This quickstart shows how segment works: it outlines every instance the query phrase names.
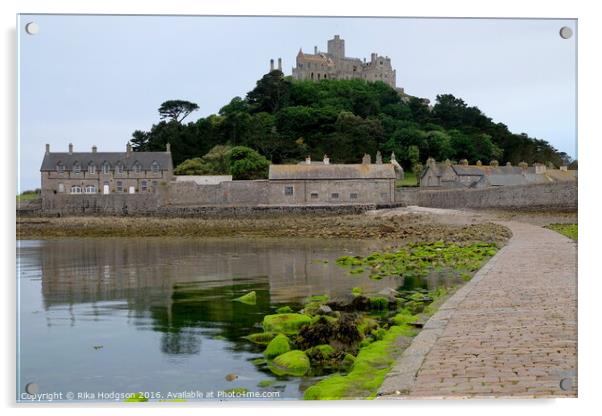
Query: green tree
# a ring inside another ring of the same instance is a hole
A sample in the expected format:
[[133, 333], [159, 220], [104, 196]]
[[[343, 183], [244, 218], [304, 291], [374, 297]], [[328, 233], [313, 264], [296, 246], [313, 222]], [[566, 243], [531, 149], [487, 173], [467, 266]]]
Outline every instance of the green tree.
[[194, 111], [198, 110], [199, 106], [195, 103], [189, 101], [181, 100], [168, 100], [161, 104], [158, 110], [160, 115], [161, 119], [169, 119], [178, 123], [180, 123], [189, 115]]
[[244, 146], [236, 146], [231, 149], [230, 156], [230, 170], [235, 180], [243, 180], [266, 179], [270, 162], [263, 156], [252, 149]]
[[278, 70], [274, 70], [262, 77], [257, 83], [255, 88], [247, 94], [246, 99], [250, 106], [252, 112], [266, 112], [273, 113], [288, 105], [290, 95], [291, 81], [285, 78], [282, 72]]
[[231, 149], [229, 146], [217, 145], [201, 158], [194, 158], [185, 160], [174, 169], [174, 173], [177, 175], [226, 175], [230, 174], [230, 161]]
[[413, 170], [415, 166], [417, 166], [420, 161], [420, 154], [418, 146], [414, 145], [412, 145], [407, 147], [407, 158]]

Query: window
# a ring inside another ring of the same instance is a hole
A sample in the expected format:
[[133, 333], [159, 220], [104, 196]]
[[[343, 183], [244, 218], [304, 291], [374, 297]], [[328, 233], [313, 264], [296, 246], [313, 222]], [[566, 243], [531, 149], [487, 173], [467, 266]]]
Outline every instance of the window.
[[116, 191], [119, 192], [123, 192], [123, 182], [121, 181], [117, 181], [116, 184]]
[[339, 197], [339, 193], [332, 193], [331, 196], [332, 199], [338, 199]]
[[81, 174], [81, 164], [79, 162], [75, 162], [73, 166], [73, 173], [79, 174], [80, 172]]
[[294, 187], [292, 186], [285, 186], [284, 189], [284, 195], [285, 195], [289, 196], [294, 194]]
[[91, 162], [88, 166], [88, 173], [91, 174], [95, 174], [96, 172], [96, 168], [95, 164]]
[[133, 166], [133, 172], [136, 173], [140, 173], [141, 171], [141, 166], [139, 162], [135, 162], [135, 164]]
[[311, 199], [318, 199], [319, 195], [318, 193], [311, 193], [310, 196]]
[[96, 187], [95, 185], [87, 185], [85, 188], [85, 193], [95, 193], [97, 192]]
[[63, 173], [64, 171], [64, 164], [62, 162], [58, 162], [56, 168], [56, 169], [58, 173]]
[[141, 181], [141, 192], [146, 192], [148, 189], [148, 184], [146, 180], [142, 180], [144, 181]]
[[82, 192], [82, 190], [81, 186], [80, 186], [75, 185], [71, 187], [71, 194], [81, 194]]
[[123, 172], [123, 164], [122, 166], [121, 162], [117, 162], [117, 164], [115, 166], [115, 173], [120, 174], [124, 173]]
[[153, 161], [151, 165], [151, 171], [154, 173], [158, 173], [160, 169], [160, 166], [158, 162], [157, 161]]
[[356, 193], [351, 193], [350, 195], [350, 199], [358, 199], [358, 194]]
[[102, 173], [104, 174], [108, 174], [110, 171], [110, 164], [108, 162], [104, 162], [102, 166]]

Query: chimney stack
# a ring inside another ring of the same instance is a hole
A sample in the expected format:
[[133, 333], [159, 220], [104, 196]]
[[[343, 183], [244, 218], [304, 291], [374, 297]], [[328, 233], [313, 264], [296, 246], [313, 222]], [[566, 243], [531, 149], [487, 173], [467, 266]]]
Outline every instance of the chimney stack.
[[318, 54], [318, 50], [317, 46], [314, 46], [314, 54], [317, 55]]
[[132, 151], [132, 148], [130, 143], [128, 142], [126, 145], [126, 157], [129, 157]]
[[73, 153], [73, 144], [71, 143], [69, 143], [68, 150], [69, 148], [68, 153], [71, 154]]
[[46, 150], [45, 151], [46, 154], [49, 154], [50, 152], [50, 145], [48, 144], [46, 144], [45, 147]]
[[329, 163], [329, 157], [325, 154], [323, 158], [323, 163], [326, 165], [330, 164]]
[[362, 164], [371, 164], [371, 157], [370, 155], [366, 153], [363, 157], [362, 160]]
[[311, 158], [308, 154], [308, 156], [306, 156], [305, 161], [306, 164], [310, 165], [311, 163]]
[[98, 146], [94, 145], [92, 147], [92, 153], [97, 153], [97, 147]]
[[167, 143], [166, 144], [166, 152], [170, 153], [171, 151], [171, 147], [169, 142]]
[[278, 70], [281, 71], [282, 71], [282, 59], [280, 58], [278, 58]]
[[535, 173], [538, 174], [542, 174], [546, 173], [546, 165], [544, 164], [537, 163], [535, 164], [534, 165], [535, 169]]
[[396, 157], [394, 152], [392, 152], [390, 158], [391, 163], [396, 162]]
[[560, 171], [566, 171], [564, 172], [568, 171], [568, 167], [565, 165], [559, 167]]
[[377, 151], [376, 156], [376, 158], [375, 163], [377, 164], [381, 164], [383, 163], [382, 159], [382, 155], [380, 151]]
[[270, 59], [270, 72], [274, 71], [274, 60], [272, 59]]

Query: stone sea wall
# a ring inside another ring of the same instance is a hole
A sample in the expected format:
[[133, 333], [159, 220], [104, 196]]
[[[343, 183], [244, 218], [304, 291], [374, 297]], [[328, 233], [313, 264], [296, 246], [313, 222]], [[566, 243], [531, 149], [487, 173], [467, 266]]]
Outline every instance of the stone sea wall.
[[495, 209], [543, 210], [548, 209], [577, 210], [577, 182], [560, 182], [558, 183], [521, 185], [517, 186], [492, 187], [477, 189], [429, 190], [414, 189], [408, 192], [400, 191], [396, 196], [396, 201], [405, 203], [407, 205], [415, 205], [427, 207], [448, 208]]

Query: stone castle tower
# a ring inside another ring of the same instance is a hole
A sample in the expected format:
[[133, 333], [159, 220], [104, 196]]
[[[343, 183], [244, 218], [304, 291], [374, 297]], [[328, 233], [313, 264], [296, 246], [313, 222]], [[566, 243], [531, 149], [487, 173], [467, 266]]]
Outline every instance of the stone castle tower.
[[[368, 81], [382, 81], [396, 89], [396, 71], [392, 68], [391, 59], [387, 56], [381, 56], [376, 53], [372, 53], [369, 63], [364, 59], [349, 57], [345, 56], [345, 41], [336, 34], [333, 39], [327, 41], [327, 52], [320, 52], [315, 45], [313, 54], [307, 54], [300, 49], [296, 59], [296, 66], [292, 70], [293, 78], [301, 80], [342, 79], [362, 79]], [[273, 60], [271, 67], [273, 70]]]

